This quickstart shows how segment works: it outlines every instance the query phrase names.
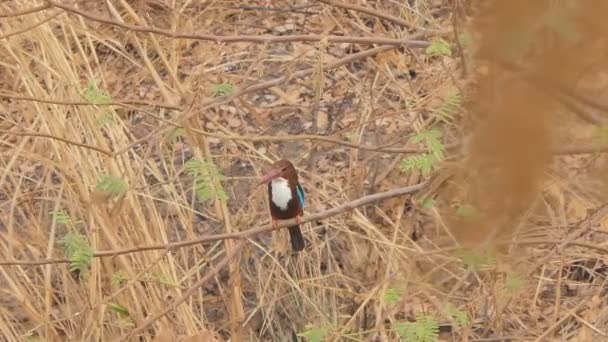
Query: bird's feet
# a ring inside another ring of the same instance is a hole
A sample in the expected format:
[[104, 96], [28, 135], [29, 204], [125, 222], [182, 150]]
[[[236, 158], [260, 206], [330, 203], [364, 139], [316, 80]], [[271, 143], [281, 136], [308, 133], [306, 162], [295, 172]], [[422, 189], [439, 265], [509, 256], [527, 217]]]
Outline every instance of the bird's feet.
[[298, 215], [294, 218], [296, 219], [296, 222], [299, 226], [301, 223], [301, 217], [302, 216]]
[[271, 219], [271, 224], [273, 228], [273, 229], [277, 229], [278, 221], [275, 219]]

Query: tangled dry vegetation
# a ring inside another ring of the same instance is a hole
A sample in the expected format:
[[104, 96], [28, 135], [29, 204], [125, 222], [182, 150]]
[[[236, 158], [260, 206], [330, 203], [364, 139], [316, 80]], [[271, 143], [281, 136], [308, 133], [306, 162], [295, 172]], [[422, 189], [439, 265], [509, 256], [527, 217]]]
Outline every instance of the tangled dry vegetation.
[[[492, 1], [480, 2], [496, 12], [480, 19], [479, 36], [470, 28], [471, 19], [485, 9], [471, 7], [468, 1], [243, 1], [10, 1], [0, 3], [0, 341], [259, 341], [394, 341], [429, 341], [606, 340], [606, 240], [605, 169], [603, 120], [604, 68], [596, 58], [606, 49], [592, 30], [607, 29], [586, 12], [583, 34], [588, 40], [555, 56], [551, 38], [544, 35], [522, 65], [486, 65], [480, 61], [502, 47], [490, 44], [510, 26], [523, 27], [545, 10], [539, 6], [514, 13]], [[285, 230], [269, 231], [266, 192], [255, 180], [277, 158], [289, 158], [297, 165], [307, 198], [307, 222], [304, 230], [309, 246], [298, 256], [290, 252]], [[380, 201], [368, 195], [418, 185], [421, 189]], [[540, 4], [559, 10], [560, 3], [538, 0]], [[600, 4], [586, 5], [596, 13], [606, 13]], [[530, 1], [512, 0], [510, 6], [529, 5]], [[483, 133], [464, 138], [477, 125]], [[574, 71], [560, 79], [555, 70]]]

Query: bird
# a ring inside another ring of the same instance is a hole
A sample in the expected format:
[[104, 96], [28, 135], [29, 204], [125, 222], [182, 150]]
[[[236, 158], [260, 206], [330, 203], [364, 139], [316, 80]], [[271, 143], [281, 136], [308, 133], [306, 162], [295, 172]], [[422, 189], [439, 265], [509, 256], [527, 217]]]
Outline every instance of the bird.
[[267, 173], [263, 175], [260, 181], [260, 185], [267, 183], [270, 212], [273, 226], [277, 226], [277, 220], [282, 220], [295, 218], [298, 224], [288, 227], [292, 248], [294, 251], [299, 252], [305, 248], [305, 241], [300, 228], [300, 221], [305, 205], [305, 198], [304, 191], [298, 180], [298, 175], [296, 169], [289, 160], [283, 159], [275, 162]]

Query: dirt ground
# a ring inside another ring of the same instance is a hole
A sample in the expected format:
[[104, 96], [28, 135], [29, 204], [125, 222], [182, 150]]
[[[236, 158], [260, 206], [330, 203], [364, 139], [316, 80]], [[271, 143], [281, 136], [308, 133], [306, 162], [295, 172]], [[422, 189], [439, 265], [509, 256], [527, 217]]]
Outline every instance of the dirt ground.
[[[423, 0], [294, 1], [12, 1], [0, 3], [0, 341], [604, 341], [608, 341], [608, 311], [606, 305], [608, 214], [606, 165], [608, 145], [605, 54], [606, 6], [600, 2]], [[286, 229], [271, 230], [266, 189], [257, 182], [273, 161], [284, 158], [294, 162], [307, 197], [303, 228], [307, 246], [300, 254], [291, 252]]]

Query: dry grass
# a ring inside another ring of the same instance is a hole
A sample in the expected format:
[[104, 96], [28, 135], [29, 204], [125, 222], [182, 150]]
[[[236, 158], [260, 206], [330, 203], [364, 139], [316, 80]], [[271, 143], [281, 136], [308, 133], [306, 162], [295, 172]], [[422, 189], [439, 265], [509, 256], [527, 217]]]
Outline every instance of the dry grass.
[[[432, 37], [441, 36], [456, 47], [453, 30], [465, 31], [474, 12], [467, 1], [455, 1], [457, 9], [438, 1], [367, 1], [347, 9], [332, 1], [300, 1], [295, 9], [285, 1], [248, 3], [236, 1], [201, 2], [175, 1], [39, 2], [14, 0], [0, 2], [0, 264], [0, 341], [110, 341], [114, 340], [169, 341], [176, 340], [289, 341], [296, 333], [326, 330], [327, 341], [399, 340], [392, 326], [428, 314], [439, 321], [442, 341], [607, 340], [605, 237], [608, 231], [604, 201], [606, 160], [602, 154], [587, 154], [604, 106], [589, 99], [602, 97], [606, 78], [592, 58], [583, 61], [566, 54], [560, 62], [574, 72], [564, 79], [577, 87], [555, 91], [565, 102], [545, 106], [548, 97], [530, 89], [530, 81], [505, 94], [506, 107], [461, 149], [458, 144], [493, 100], [489, 90], [510, 77], [457, 48], [451, 57], [431, 57], [423, 52]], [[212, 241], [180, 248], [148, 250], [95, 259], [84, 276], [71, 271], [60, 242], [69, 233], [85, 234], [95, 252], [163, 244], [250, 229], [268, 223], [265, 189], [256, 186], [256, 179], [268, 163], [281, 157], [294, 160], [307, 193], [307, 213], [316, 213], [376, 192], [417, 184], [428, 178], [417, 172], [402, 172], [398, 166], [405, 152], [421, 151], [407, 139], [430, 126], [440, 127], [450, 161], [467, 154], [466, 175], [454, 171], [453, 161], [431, 175], [423, 193], [437, 196], [435, 207], [425, 210], [410, 194], [307, 224], [304, 230], [309, 244], [304, 254], [290, 255], [286, 231], [259, 234], [246, 239]], [[212, 161], [225, 179], [204, 174], [212, 189], [223, 187], [227, 197], [200, 201], [186, 163], [190, 158]], [[433, 115], [453, 88], [486, 100], [475, 106], [467, 105], [447, 124]], [[454, 208], [468, 201], [490, 209], [483, 229], [454, 219]], [[123, 179], [129, 187], [124, 196], [113, 196], [97, 187], [104, 174]], [[488, 258], [481, 249], [467, 253], [456, 248], [456, 241], [489, 240]], [[510, 142], [528, 118], [541, 110], [545, 115], [530, 124], [535, 130]], [[589, 30], [582, 54], [590, 56], [603, 46]], [[547, 64], [546, 70], [521, 78], [539, 82], [559, 65]], [[506, 167], [479, 171], [496, 154]], [[503, 21], [491, 17], [478, 30], [487, 34]], [[64, 211], [72, 220], [59, 223], [50, 212]], [[482, 58], [497, 49], [481, 39]], [[534, 67], [548, 58], [540, 53], [528, 59]], [[172, 32], [214, 34], [208, 40]], [[215, 96], [228, 83], [235, 89], [228, 96]], [[259, 40], [265, 34], [285, 37], [264, 43]], [[217, 43], [219, 35], [240, 38]], [[549, 159], [553, 147], [564, 157]], [[572, 89], [594, 95], [581, 98]], [[395, 48], [413, 35], [414, 42]], [[102, 100], [114, 103], [110, 106], [91, 103]], [[549, 145], [555, 137], [567, 144]]]

